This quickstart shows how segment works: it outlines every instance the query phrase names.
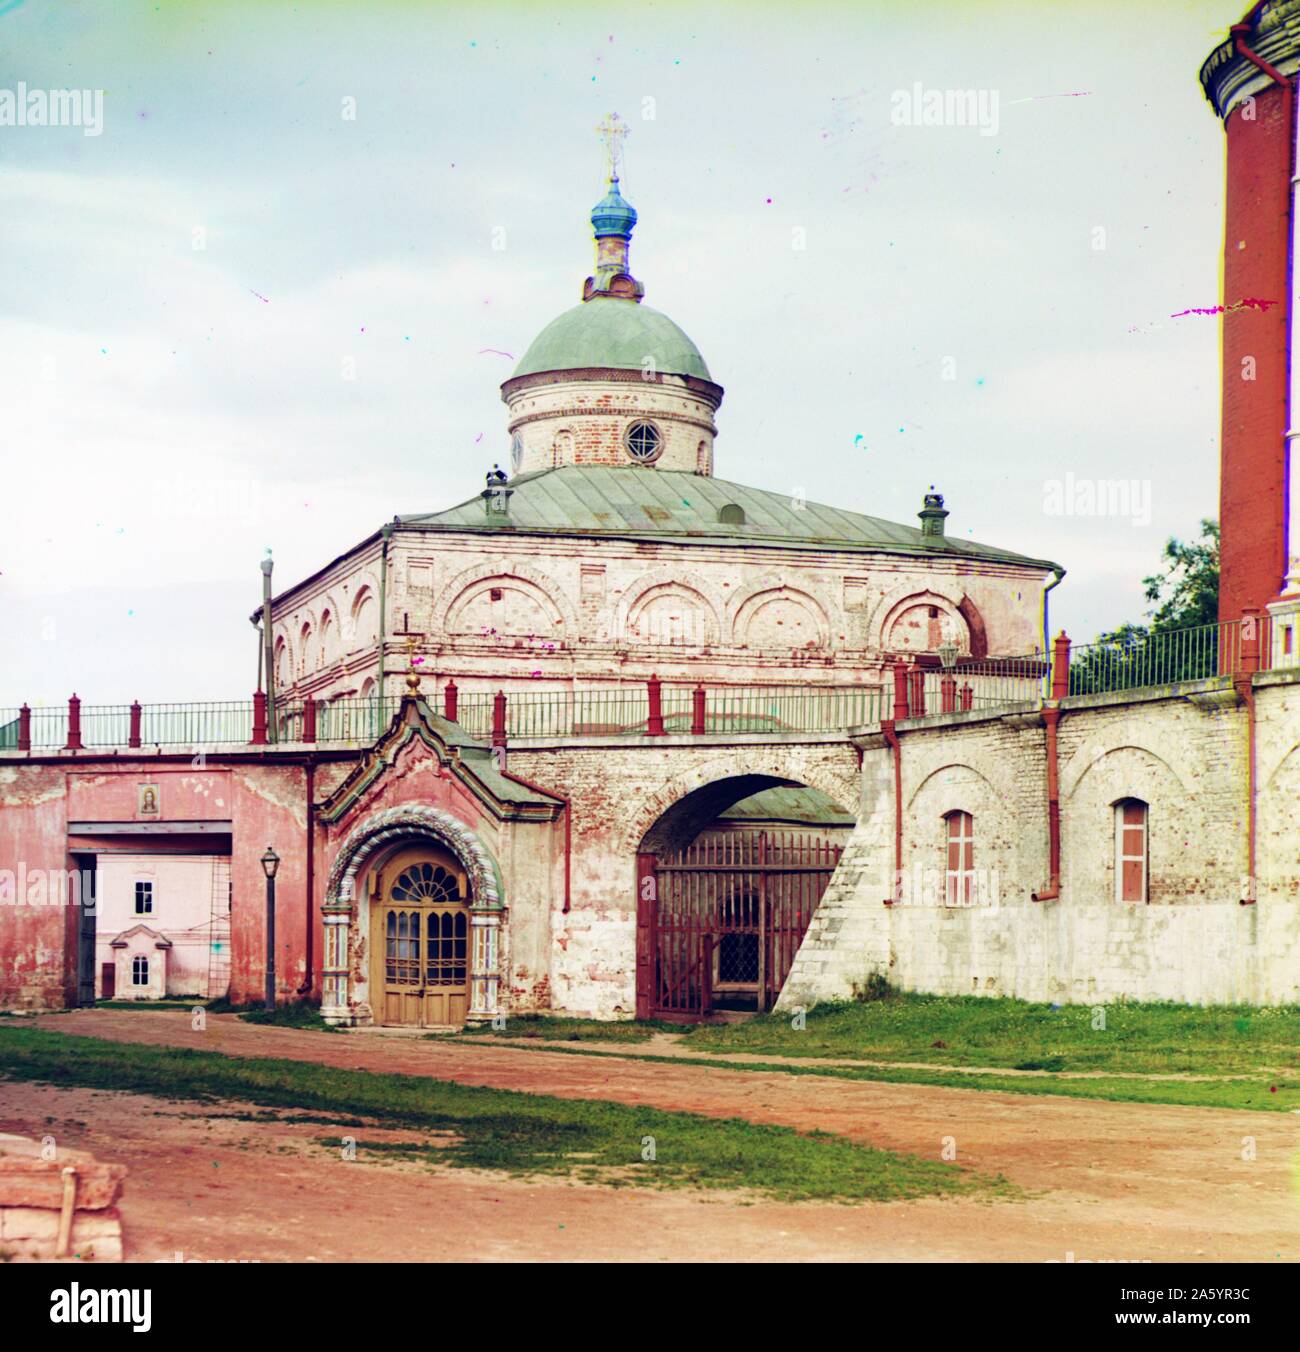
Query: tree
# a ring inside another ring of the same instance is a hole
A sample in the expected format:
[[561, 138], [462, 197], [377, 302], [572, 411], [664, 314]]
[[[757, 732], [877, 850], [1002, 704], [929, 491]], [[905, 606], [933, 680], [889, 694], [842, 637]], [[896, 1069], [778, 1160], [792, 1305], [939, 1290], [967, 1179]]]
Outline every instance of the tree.
[[1213, 676], [1219, 669], [1218, 602], [1219, 580], [1219, 525], [1214, 519], [1202, 519], [1200, 538], [1186, 542], [1172, 536], [1164, 545], [1163, 570], [1143, 579], [1144, 597], [1149, 604], [1147, 624], [1126, 623], [1078, 651], [1070, 667], [1070, 694], [1082, 694], [1121, 690]]
[[1172, 536], [1166, 543], [1163, 555], [1166, 565], [1164, 571], [1144, 579], [1145, 599], [1158, 607], [1150, 613], [1152, 633], [1218, 623], [1218, 614], [1220, 530], [1216, 520], [1202, 519], [1200, 540], [1185, 543]]

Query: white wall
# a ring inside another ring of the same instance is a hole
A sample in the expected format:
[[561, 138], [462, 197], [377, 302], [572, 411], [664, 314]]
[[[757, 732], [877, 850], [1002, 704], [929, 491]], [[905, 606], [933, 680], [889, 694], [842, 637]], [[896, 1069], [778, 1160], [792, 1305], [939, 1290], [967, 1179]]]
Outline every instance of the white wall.
[[[103, 963], [114, 961], [113, 937], [142, 923], [167, 938], [173, 945], [167, 956], [167, 995], [205, 995], [207, 991], [210, 915], [215, 857], [136, 854], [100, 854], [98, 861], [97, 895], [96, 994], [102, 997]], [[136, 879], [152, 881], [154, 898], [152, 915], [138, 915], [134, 912]], [[123, 986], [120, 973], [116, 998], [131, 998], [131, 988]]]
[[[803, 944], [780, 1002], [781, 1009], [852, 996], [854, 986], [880, 971], [898, 988], [942, 994], [985, 994], [1082, 1003], [1122, 998], [1217, 1003], [1293, 1003], [1300, 1000], [1300, 681], [1295, 673], [1271, 673], [1256, 684], [1257, 828], [1256, 905], [1241, 905], [1247, 893], [1247, 709], [1223, 683], [1197, 683], [1140, 696], [1066, 700], [1060, 724], [1061, 896], [1037, 903], [1030, 896], [1048, 884], [1045, 734], [1037, 711], [1003, 716], [957, 715], [901, 724], [905, 869], [943, 870], [942, 815], [957, 808], [974, 814], [975, 866], [994, 884], [980, 904], [952, 909], [924, 890], [890, 907], [894, 867], [892, 752], [876, 737], [864, 748], [864, 808], [848, 848]], [[1149, 901], [1135, 904], [1115, 899], [1114, 804], [1129, 796], [1149, 803]]]

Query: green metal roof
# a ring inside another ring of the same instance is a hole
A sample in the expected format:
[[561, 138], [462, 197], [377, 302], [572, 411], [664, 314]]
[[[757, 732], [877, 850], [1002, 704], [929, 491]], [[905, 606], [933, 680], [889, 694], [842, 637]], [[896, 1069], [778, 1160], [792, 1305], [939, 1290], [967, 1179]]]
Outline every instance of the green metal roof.
[[511, 378], [553, 371], [596, 368], [643, 369], [649, 358], [658, 372], [689, 376], [713, 382], [703, 358], [691, 339], [667, 316], [633, 300], [600, 295], [561, 314], [539, 333], [521, 360]]
[[[790, 496], [691, 473], [636, 466], [618, 467], [571, 465], [520, 475], [509, 482], [508, 516], [488, 516], [481, 495], [441, 512], [398, 517], [400, 526], [435, 531], [475, 531], [634, 539], [662, 539], [685, 543], [704, 541], [761, 546], [872, 550], [917, 555], [978, 559], [1057, 570], [1057, 564], [959, 538], [923, 535], [919, 528], [809, 501], [797, 506]], [[719, 511], [725, 505], [737, 505], [744, 511], [744, 523], [720, 522]]]
[[802, 787], [777, 787], [762, 791], [737, 803], [719, 815], [719, 820], [734, 821], [773, 821], [828, 826], [851, 827], [855, 820], [854, 816], [818, 790]]

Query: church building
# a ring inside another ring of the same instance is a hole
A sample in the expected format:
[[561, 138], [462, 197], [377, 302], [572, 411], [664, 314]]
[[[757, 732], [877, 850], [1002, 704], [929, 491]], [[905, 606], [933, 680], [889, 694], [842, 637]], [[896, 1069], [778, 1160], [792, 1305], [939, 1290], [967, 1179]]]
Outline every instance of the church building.
[[[605, 192], [590, 215], [596, 261], [577, 302], [542, 329], [502, 388], [508, 461], [469, 502], [392, 518], [317, 572], [276, 593], [264, 561], [259, 689], [232, 704], [28, 707], [0, 712], [0, 1008], [88, 1004], [112, 990], [227, 992], [235, 1002], [317, 1000], [330, 1023], [447, 1029], [530, 1013], [691, 1020], [849, 999], [880, 979], [906, 990], [1093, 1003], [1125, 998], [1268, 1004], [1300, 1000], [1300, 560], [1294, 471], [1297, 318], [1288, 263], [1300, 233], [1295, 181], [1300, 0], [1259, 6], [1207, 60], [1201, 78], [1228, 139], [1222, 443], [1223, 567], [1220, 623], [1117, 645], [1048, 640], [1048, 595], [1065, 574], [1059, 564], [949, 535], [943, 494], [919, 482], [917, 526], [718, 477], [723, 388], [686, 332], [645, 303], [629, 257], [637, 214], [621, 193], [613, 120]], [[1257, 358], [1258, 382], [1242, 385], [1240, 354]], [[1276, 295], [1286, 300], [1265, 312], [1242, 298]]]

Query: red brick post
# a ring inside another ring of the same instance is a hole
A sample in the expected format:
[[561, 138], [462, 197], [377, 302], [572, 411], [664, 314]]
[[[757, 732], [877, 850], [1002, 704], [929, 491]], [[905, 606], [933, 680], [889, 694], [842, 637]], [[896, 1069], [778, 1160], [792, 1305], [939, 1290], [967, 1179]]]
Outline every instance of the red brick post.
[[957, 683], [954, 676], [947, 674], [941, 679], [941, 712], [946, 713], [951, 713], [955, 711], [957, 706]]
[[142, 710], [139, 702], [135, 701], [130, 705], [128, 745], [131, 748], [139, 748], [141, 744], [141, 726]]
[[897, 721], [909, 718], [907, 667], [899, 661], [893, 667], [894, 696], [893, 705], [893, 720]]
[[910, 689], [910, 695], [911, 717], [924, 717], [926, 712], [924, 683], [925, 675], [924, 669], [918, 666], [913, 666], [908, 673]]
[[1261, 631], [1263, 624], [1262, 612], [1254, 608], [1248, 608], [1243, 613], [1240, 626], [1240, 658], [1239, 669], [1242, 674], [1252, 675], [1259, 671], [1261, 655]]
[[250, 745], [264, 745], [268, 744], [267, 727], [267, 696], [264, 690], [259, 690], [254, 693], [252, 730]]
[[81, 733], [80, 710], [81, 702], [75, 693], [69, 698], [68, 717], [68, 740], [64, 749], [71, 750], [84, 750]]
[[692, 735], [703, 735], [706, 730], [706, 691], [702, 684], [696, 687], [693, 692], [693, 706], [691, 730]]
[[960, 694], [960, 707], [962, 711], [969, 711], [973, 706], [973, 688], [969, 682], [965, 682], [961, 687]]
[[458, 689], [453, 679], [449, 679], [444, 691], [444, 716], [448, 722], [457, 722], [457, 711]]
[[21, 751], [31, 751], [31, 712], [29, 707], [25, 704], [20, 707], [17, 748]]
[[504, 692], [498, 691], [494, 698], [491, 743], [493, 747], [505, 747], [507, 743], [507, 700]]
[[646, 732], [646, 736], [659, 736], [664, 735], [661, 698], [661, 684], [657, 676], [652, 674], [647, 683], [649, 709]]
[[1068, 696], [1069, 691], [1070, 639], [1063, 630], [1053, 641], [1051, 696], [1052, 700], [1061, 700]]
[[315, 698], [308, 696], [304, 703], [303, 726], [303, 741], [307, 743], [314, 743], [317, 738], [317, 702]]

